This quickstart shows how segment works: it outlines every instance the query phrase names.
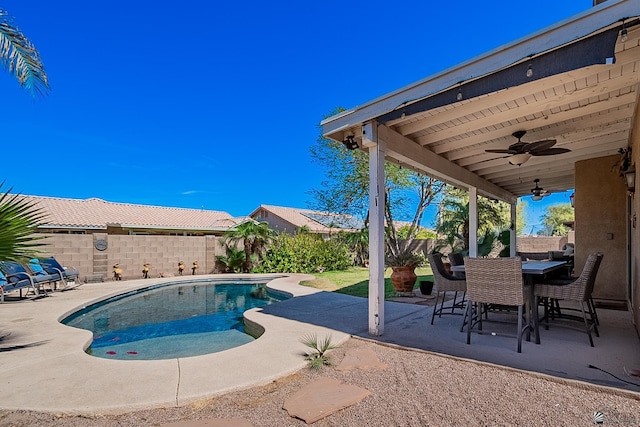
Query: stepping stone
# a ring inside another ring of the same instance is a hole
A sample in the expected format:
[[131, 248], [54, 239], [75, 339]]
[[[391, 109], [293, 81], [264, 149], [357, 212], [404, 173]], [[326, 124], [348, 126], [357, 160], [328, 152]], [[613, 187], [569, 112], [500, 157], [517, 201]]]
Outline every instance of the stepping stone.
[[213, 419], [194, 420], [182, 421], [165, 424], [163, 424], [159, 427], [254, 427], [251, 423], [245, 419], [239, 418], [211, 418]]
[[292, 396], [286, 399], [283, 408], [288, 411], [289, 415], [303, 420], [308, 424], [315, 422], [339, 410], [350, 406], [360, 401], [371, 394], [368, 390], [362, 388], [357, 386], [345, 384], [333, 379], [322, 377], [304, 387]]
[[343, 359], [336, 369], [339, 371], [344, 371], [352, 369], [361, 369], [366, 370], [370, 369], [383, 370], [387, 368], [386, 364], [381, 363], [375, 352], [369, 348], [355, 348], [347, 351]]

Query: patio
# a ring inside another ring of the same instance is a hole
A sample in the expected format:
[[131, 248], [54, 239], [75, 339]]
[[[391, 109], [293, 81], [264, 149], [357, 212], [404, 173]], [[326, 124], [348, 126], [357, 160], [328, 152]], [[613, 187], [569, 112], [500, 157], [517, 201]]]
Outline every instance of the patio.
[[[263, 313], [321, 326], [366, 339], [472, 360], [548, 375], [557, 379], [575, 380], [597, 385], [635, 392], [640, 399], [640, 378], [626, 376], [624, 369], [640, 369], [640, 342], [628, 311], [597, 309], [601, 324], [599, 338], [594, 338], [595, 347], [590, 347], [587, 335], [578, 329], [571, 329], [551, 324], [549, 330], [541, 329], [541, 344], [523, 341], [522, 353], [516, 353], [515, 324], [488, 325], [486, 334], [473, 334], [471, 345], [466, 345], [466, 334], [459, 331], [463, 316], [444, 315], [435, 319], [434, 325], [430, 324], [433, 307], [417, 303], [419, 299], [405, 297], [408, 303], [385, 302], [385, 334], [372, 338], [367, 331], [367, 299], [334, 293], [320, 292], [286, 301], [280, 304], [264, 307]], [[623, 380], [618, 379], [602, 371], [607, 371]], [[623, 381], [633, 382], [638, 385], [627, 384]], [[591, 364], [601, 369], [590, 368]]]
[[[294, 294], [295, 298], [246, 313], [244, 317], [265, 327], [265, 333], [257, 341], [223, 352], [188, 358], [145, 361], [121, 361], [91, 357], [81, 350], [91, 337], [90, 332], [59, 324], [59, 319], [74, 309], [101, 298], [151, 284], [152, 279], [84, 285], [68, 292], [59, 292], [35, 302], [25, 301], [0, 305], [0, 319], [3, 335], [9, 334], [2, 342], [3, 362], [0, 366], [0, 376], [7, 392], [0, 401], [0, 408], [10, 410], [29, 410], [73, 414], [121, 413], [136, 409], [180, 406], [205, 398], [269, 383], [304, 368], [306, 363], [301, 355], [306, 348], [299, 341], [302, 336], [314, 333], [321, 337], [331, 334], [333, 344], [343, 344], [351, 335], [368, 339], [367, 299], [320, 291], [297, 285], [299, 280], [307, 280], [308, 276], [294, 275], [273, 280], [269, 286]], [[556, 327], [541, 333], [542, 345], [524, 342], [522, 354], [516, 353], [515, 338], [501, 335], [474, 335], [471, 345], [467, 345], [464, 333], [459, 332], [461, 316], [443, 316], [430, 326], [431, 306], [417, 303], [425, 300], [406, 298], [407, 303], [386, 302], [387, 332], [374, 341], [427, 351], [447, 356], [539, 373], [557, 380], [608, 387], [609, 391], [640, 400], [640, 379], [625, 376], [624, 368], [640, 368], [640, 343], [626, 311], [599, 310], [601, 337], [595, 339], [595, 347], [590, 347], [585, 333]], [[153, 279], [153, 282], [186, 281], [190, 278]], [[226, 279], [244, 275], [224, 275]]]

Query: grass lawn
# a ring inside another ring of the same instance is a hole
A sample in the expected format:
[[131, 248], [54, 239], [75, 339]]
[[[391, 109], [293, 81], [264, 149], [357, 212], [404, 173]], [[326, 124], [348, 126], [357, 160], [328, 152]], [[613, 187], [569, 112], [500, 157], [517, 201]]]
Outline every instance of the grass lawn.
[[[369, 269], [360, 267], [353, 267], [348, 270], [342, 271], [331, 271], [315, 274], [316, 279], [302, 282], [302, 285], [333, 292], [337, 292], [350, 295], [368, 298], [368, 287]], [[432, 272], [430, 267], [421, 267], [416, 269], [417, 278], [415, 287], [419, 287], [419, 280], [433, 280]], [[391, 269], [387, 268], [385, 271], [385, 299], [392, 297], [396, 294], [390, 279]]]

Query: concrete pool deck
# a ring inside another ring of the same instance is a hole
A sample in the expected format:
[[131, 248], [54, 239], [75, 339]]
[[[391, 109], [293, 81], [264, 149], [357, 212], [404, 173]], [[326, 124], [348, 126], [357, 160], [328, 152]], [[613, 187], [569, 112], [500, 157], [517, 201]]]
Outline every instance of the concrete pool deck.
[[[89, 303], [130, 290], [159, 283], [189, 280], [193, 277], [154, 279], [88, 284], [66, 292], [57, 292], [44, 299], [0, 304], [0, 336], [8, 335], [1, 342], [0, 380], [4, 391], [0, 404], [1, 409], [23, 409], [72, 414], [122, 413], [133, 409], [177, 406], [230, 391], [264, 384], [297, 371], [307, 365], [302, 356], [307, 348], [299, 341], [302, 336], [315, 333], [320, 339], [331, 333], [333, 344], [341, 344], [353, 336], [371, 339], [368, 333], [368, 300], [299, 286], [298, 282], [312, 277], [304, 275], [265, 275], [271, 279], [270, 287], [291, 293], [295, 298], [247, 312], [245, 318], [264, 327], [265, 333], [254, 342], [218, 353], [186, 358], [150, 361], [108, 360], [87, 355], [83, 350], [91, 341], [91, 332], [68, 327], [58, 322], [64, 316]], [[466, 334], [459, 332], [461, 316], [443, 316], [430, 326], [432, 307], [406, 298], [407, 303], [385, 302], [385, 331], [376, 341], [453, 357], [512, 368], [578, 383], [582, 386], [606, 387], [617, 393], [628, 393], [640, 399], [640, 378], [625, 376], [625, 369], [640, 369], [640, 340], [627, 311], [598, 309], [600, 320], [600, 337], [594, 337], [595, 347], [590, 347], [585, 333], [571, 329], [556, 327], [541, 331], [541, 345], [523, 341], [522, 353], [517, 353], [511, 325], [505, 325], [506, 331], [495, 329], [496, 334], [473, 335], [471, 345], [466, 345]], [[217, 279], [248, 278], [255, 279], [257, 275], [197, 275], [198, 280], [209, 277]]]
[[[49, 297], [31, 301], [8, 302], [0, 305], [0, 336], [6, 336], [1, 342], [2, 354], [0, 372], [3, 394], [0, 405], [4, 409], [21, 409], [73, 414], [94, 413], [116, 413], [141, 408], [175, 406], [229, 391], [267, 383], [303, 368], [306, 364], [302, 355], [307, 348], [299, 341], [302, 336], [315, 333], [321, 338], [331, 333], [333, 343], [340, 344], [349, 339], [349, 334], [302, 322], [262, 313], [257, 308], [245, 314], [248, 319], [263, 326], [266, 331], [260, 338], [248, 344], [218, 353], [186, 358], [147, 361], [111, 360], [90, 356], [83, 351], [91, 343], [92, 333], [61, 324], [59, 320], [77, 309], [96, 301], [134, 289], [161, 283], [192, 280], [193, 276], [86, 284], [68, 291], [51, 293]], [[303, 275], [273, 276], [266, 275], [271, 281], [268, 286], [299, 296], [315, 293], [315, 289], [299, 286], [297, 282], [312, 277]], [[198, 275], [198, 281], [205, 278], [222, 279], [256, 277], [245, 275]]]

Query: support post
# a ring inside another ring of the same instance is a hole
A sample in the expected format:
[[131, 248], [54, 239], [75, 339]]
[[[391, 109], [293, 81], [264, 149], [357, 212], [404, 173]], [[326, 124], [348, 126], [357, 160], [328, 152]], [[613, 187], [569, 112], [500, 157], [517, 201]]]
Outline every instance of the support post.
[[517, 211], [517, 201], [510, 204], [511, 209], [510, 211], [511, 215], [510, 240], [510, 256], [512, 257], [516, 256], [516, 252], [517, 248], [516, 246], [517, 242], [516, 243], [517, 233], [516, 229]]
[[369, 149], [369, 287], [368, 291], [369, 325], [369, 334], [373, 336], [381, 336], [384, 331], [384, 275], [385, 270], [384, 221], [385, 191], [384, 193], [385, 177], [384, 169], [385, 159], [385, 147], [383, 141], [378, 140], [376, 122], [367, 122], [363, 127], [363, 145]]
[[477, 187], [470, 187], [469, 190], [469, 257], [474, 258], [478, 256], [478, 214], [477, 191]]

